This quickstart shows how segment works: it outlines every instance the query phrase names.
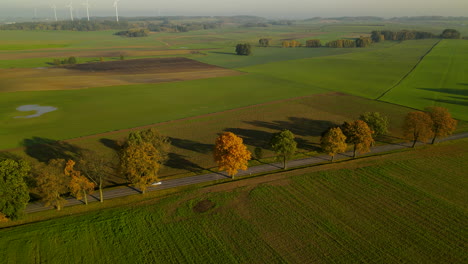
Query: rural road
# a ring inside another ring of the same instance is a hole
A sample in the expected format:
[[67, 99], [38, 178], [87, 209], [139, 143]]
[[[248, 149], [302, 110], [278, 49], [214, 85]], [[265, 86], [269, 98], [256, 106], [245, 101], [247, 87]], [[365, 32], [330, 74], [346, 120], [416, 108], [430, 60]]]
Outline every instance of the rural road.
[[[148, 187], [148, 192], [201, 183], [230, 178], [230, 177], [222, 173], [211, 173], [207, 174], [193, 176], [163, 181], [160, 185]], [[282, 162], [266, 164], [251, 167], [244, 171], [240, 171], [235, 177], [239, 177], [252, 174], [265, 173], [274, 171], [282, 168]], [[326, 155], [318, 156], [288, 161], [288, 168], [298, 167], [316, 164], [329, 161], [330, 157]], [[104, 190], [104, 196], [105, 200], [119, 197], [123, 197], [136, 194], [140, 194], [140, 191], [132, 187], [124, 187], [108, 190]], [[411, 142], [399, 143], [378, 146], [371, 148], [371, 152], [365, 155], [369, 155], [391, 151], [411, 147]], [[29, 203], [25, 210], [26, 213], [31, 213], [54, 209], [51, 207], [46, 207], [40, 202], [32, 202], [34, 203]], [[468, 132], [453, 135], [449, 137], [439, 140], [439, 142], [460, 139], [468, 137]], [[353, 153], [351, 152], [346, 152], [335, 156], [335, 161], [347, 159], [351, 158]], [[74, 198], [67, 198], [67, 202], [65, 206], [70, 206], [83, 204], [83, 202]], [[98, 193], [88, 196], [88, 202], [99, 202], [99, 195]], [[416, 145], [421, 145], [424, 143], [419, 143]]]

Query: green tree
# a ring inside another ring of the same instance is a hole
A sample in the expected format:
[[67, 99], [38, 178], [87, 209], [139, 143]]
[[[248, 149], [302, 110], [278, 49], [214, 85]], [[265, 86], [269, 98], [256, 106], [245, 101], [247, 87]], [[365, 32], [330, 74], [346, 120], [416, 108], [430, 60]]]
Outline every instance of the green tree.
[[17, 161], [9, 159], [0, 160], [0, 212], [9, 219], [18, 219], [25, 208], [29, 200], [29, 194], [26, 179], [29, 175], [30, 167], [27, 162], [21, 160]]
[[77, 59], [74, 57], [72, 56], [68, 58], [67, 61], [68, 64], [72, 64], [72, 65], [77, 63]]
[[448, 39], [460, 39], [461, 35], [460, 32], [454, 29], [446, 29], [442, 32], [441, 37], [441, 38]]
[[270, 40], [266, 38], [261, 38], [263, 39], [259, 39], [259, 45], [262, 47], [269, 47], [270, 43]]
[[348, 143], [354, 144], [354, 150], [353, 157], [356, 158], [357, 152], [361, 153], [365, 153], [370, 151], [370, 146], [374, 143], [374, 139], [372, 137], [373, 132], [365, 122], [361, 120], [357, 120], [353, 122], [346, 122], [341, 126], [342, 130], [347, 139], [346, 139]]
[[369, 37], [363, 37], [361, 36], [360, 38], [356, 39], [355, 43], [356, 45], [356, 47], [369, 47], [372, 42], [372, 39]]
[[432, 106], [425, 109], [429, 114], [433, 123], [432, 130], [434, 135], [432, 140], [432, 144], [436, 143], [435, 142], [437, 137], [445, 137], [451, 135], [455, 130], [457, 126], [457, 121], [451, 117], [451, 115], [446, 108], [436, 106]]
[[433, 122], [430, 115], [428, 113], [419, 111], [414, 111], [416, 112], [411, 112], [407, 114], [404, 121], [403, 128], [404, 135], [406, 139], [413, 140], [412, 148], [414, 148], [416, 143], [418, 140], [423, 141], [427, 141], [433, 134], [432, 127], [433, 129]]
[[343, 134], [342, 130], [338, 127], [334, 128], [332, 128], [325, 132], [321, 138], [320, 140], [320, 144], [322, 148], [322, 149], [327, 155], [331, 156], [331, 162], [335, 161], [334, 160], [335, 155], [339, 153], [345, 152], [347, 148], [346, 140], [346, 136]]
[[306, 47], [317, 48], [322, 46], [321, 41], [320, 39], [310, 39], [312, 40], [307, 40], [306, 43]]
[[270, 141], [270, 145], [273, 150], [275, 153], [280, 155], [283, 159], [283, 168], [286, 169], [287, 167], [286, 163], [287, 159], [289, 159], [293, 156], [297, 149], [297, 142], [295, 141], [295, 137], [293, 133], [291, 131], [287, 130], [283, 130], [283, 131], [273, 134], [273, 135]]
[[237, 44], [236, 47], [236, 54], [239, 55], [247, 55], [245, 56], [251, 55], [252, 51], [251, 45], [247, 43], [243, 43], [245, 44]]
[[384, 135], [389, 132], [388, 131], [388, 119], [387, 117], [382, 115], [378, 112], [366, 112], [360, 116], [359, 119], [365, 122], [373, 132], [373, 135], [372, 133], [374, 139], [379, 136]]

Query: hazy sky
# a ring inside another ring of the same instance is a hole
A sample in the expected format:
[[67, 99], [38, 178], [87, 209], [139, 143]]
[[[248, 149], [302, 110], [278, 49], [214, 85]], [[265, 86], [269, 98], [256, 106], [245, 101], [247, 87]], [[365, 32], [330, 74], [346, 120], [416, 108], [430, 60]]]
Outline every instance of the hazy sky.
[[[468, 16], [468, 0], [320, 0], [198, 0], [119, 0], [119, 13], [123, 16], [148, 15], [174, 15], [229, 15], [244, 14], [280, 18], [290, 18], [297, 17], [304, 18], [318, 16], [324, 17], [337, 16], [349, 16], [370, 15], [387, 17], [400, 16], [438, 15], [453, 16]], [[37, 17], [49, 17], [53, 16], [51, 5], [56, 4], [58, 16], [64, 18], [70, 15], [65, 7], [71, 0], [0, 0], [0, 16], [5, 17], [10, 16], [33, 17], [36, 8]], [[113, 0], [88, 0], [91, 6], [90, 11], [91, 15], [103, 16], [113, 14]], [[73, 0], [73, 6], [80, 17], [84, 16], [85, 12], [83, 3], [87, 0]]]

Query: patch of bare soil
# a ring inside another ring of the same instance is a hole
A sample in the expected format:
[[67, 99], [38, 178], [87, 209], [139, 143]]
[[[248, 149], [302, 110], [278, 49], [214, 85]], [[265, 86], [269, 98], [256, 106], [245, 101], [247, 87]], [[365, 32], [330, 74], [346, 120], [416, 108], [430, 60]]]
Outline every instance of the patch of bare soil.
[[84, 89], [98, 86], [100, 87], [125, 85], [147, 83], [154, 83], [171, 82], [239, 75], [243, 73], [237, 71], [223, 68], [203, 63], [193, 60], [185, 58], [151, 58], [149, 59], [142, 59], [115, 61], [89, 63], [41, 69], [3, 69], [0, 78], [0, 92], [52, 90]]
[[112, 72], [135, 73], [142, 73], [153, 72], [155, 71], [159, 73], [182, 72], [215, 69], [219, 69], [219, 67], [184, 58], [149, 58], [145, 59], [140, 59], [115, 61], [88, 63], [65, 66], [66, 69], [90, 72]]
[[202, 213], [206, 212], [215, 207], [215, 203], [208, 199], [206, 199], [199, 202], [193, 207], [193, 211], [197, 213]]

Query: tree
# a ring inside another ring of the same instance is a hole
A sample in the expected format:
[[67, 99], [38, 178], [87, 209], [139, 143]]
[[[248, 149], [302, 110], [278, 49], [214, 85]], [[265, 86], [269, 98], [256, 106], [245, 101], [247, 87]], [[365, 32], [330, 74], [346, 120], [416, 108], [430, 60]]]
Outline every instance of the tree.
[[124, 147], [133, 144], [139, 144], [145, 142], [149, 143], [154, 146], [154, 148], [158, 151], [159, 155], [159, 164], [163, 164], [167, 161], [168, 157], [168, 153], [171, 145], [169, 138], [161, 134], [154, 128], [144, 130], [140, 131], [135, 131], [130, 133], [125, 143], [124, 142]]
[[282, 43], [282, 47], [285, 48], [286, 48], [290, 47], [291, 43], [288, 41], [283, 41]]
[[65, 160], [61, 159], [53, 159], [46, 165], [42, 163], [33, 170], [35, 174], [34, 176], [36, 180], [37, 191], [42, 200], [46, 206], [52, 206], [59, 210], [65, 205], [66, 201], [62, 196], [67, 193], [70, 180], [71, 179], [64, 174]]
[[457, 125], [457, 121], [451, 117], [451, 115], [446, 108], [436, 106], [432, 106], [425, 109], [429, 114], [433, 123], [432, 129], [433, 135], [432, 144], [434, 144], [437, 137], [445, 137], [451, 135], [455, 130]]
[[289, 43], [289, 47], [295, 48], [296, 47], [301, 47], [302, 45], [299, 41], [293, 40], [292, 39]]
[[3, 214], [6, 218], [15, 220], [19, 218], [22, 212], [25, 208], [29, 200], [29, 193], [26, 181], [30, 171], [30, 167], [27, 162], [21, 160], [17, 161], [10, 159], [3, 160], [0, 160], [0, 214]]
[[314, 48], [321, 47], [322, 45], [320, 39], [310, 39], [312, 40], [307, 40], [306, 43], [306, 47], [310, 47]]
[[120, 151], [120, 170], [130, 183], [141, 190], [143, 195], [146, 191], [147, 187], [158, 180], [157, 174], [161, 166], [161, 161], [162, 157], [159, 151], [149, 142], [142, 142], [138, 143], [130, 143]]
[[79, 200], [84, 199], [86, 205], [88, 204], [87, 195], [93, 193], [95, 186], [95, 184], [89, 181], [85, 176], [81, 175], [80, 171], [74, 169], [75, 162], [72, 160], [68, 160], [65, 167], [64, 172], [66, 176], [71, 177], [71, 180], [69, 184], [70, 193]]
[[74, 57], [72, 56], [68, 58], [67, 61], [68, 64], [72, 64], [72, 65], [77, 63], [77, 59]]
[[252, 51], [251, 45], [247, 43], [243, 43], [245, 44], [237, 44], [236, 47], [236, 54], [239, 55], [247, 55], [245, 56], [251, 55]]
[[446, 29], [442, 32], [441, 37], [441, 38], [448, 39], [459, 39], [461, 35], [460, 36], [460, 32], [454, 29]]
[[354, 144], [354, 149], [353, 158], [356, 158], [357, 152], [361, 153], [365, 153], [370, 151], [370, 146], [374, 143], [374, 139], [372, 137], [373, 132], [365, 122], [361, 120], [357, 120], [353, 122], [345, 122], [341, 127], [343, 132], [347, 139], [346, 139], [348, 143]]
[[336, 48], [352, 48], [356, 47], [356, 43], [354, 40], [346, 39], [339, 39], [341, 40], [337, 40], [331, 41], [327, 43], [326, 44], [327, 47]]
[[81, 172], [98, 187], [100, 195], [100, 202], [102, 203], [104, 199], [103, 192], [103, 185], [104, 181], [107, 177], [111, 168], [107, 159], [101, 155], [100, 155], [95, 152], [89, 151], [85, 151], [81, 153], [79, 162], [77, 164]]
[[220, 170], [226, 170], [228, 174], [233, 178], [237, 173], [239, 169], [247, 170], [248, 161], [251, 159], [251, 153], [243, 143], [243, 139], [230, 132], [224, 132], [216, 139], [215, 144], [213, 156], [215, 161], [218, 165]]
[[262, 47], [269, 47], [270, 43], [270, 40], [266, 38], [261, 38], [263, 39], [259, 39], [259, 45]]
[[433, 134], [432, 128], [433, 126], [433, 121], [428, 113], [419, 111], [414, 111], [416, 112], [411, 112], [406, 115], [403, 126], [403, 131], [405, 138], [409, 139], [414, 141], [412, 146], [414, 149], [416, 143], [418, 140], [423, 141], [427, 141]]
[[382, 116], [379, 112], [366, 112], [360, 116], [359, 119], [365, 122], [373, 132], [373, 135], [372, 133], [374, 139], [378, 136], [384, 135], [389, 132], [388, 131], [388, 119], [386, 116]]
[[372, 39], [369, 37], [363, 37], [361, 36], [360, 38], [356, 39], [355, 43], [356, 45], [356, 47], [366, 47], [370, 46], [371, 42], [372, 44]]
[[378, 31], [372, 31], [371, 34], [371, 39], [372, 41], [377, 43], [378, 42], [383, 42], [385, 40], [385, 36], [380, 33], [382, 32]]
[[323, 150], [327, 155], [331, 156], [331, 162], [333, 162], [334, 158], [335, 155], [339, 153], [345, 152], [347, 148], [346, 140], [346, 136], [343, 134], [342, 130], [338, 127], [334, 128], [332, 128], [325, 132], [321, 138], [320, 140], [320, 144]]
[[297, 143], [294, 138], [295, 138], [294, 134], [291, 131], [287, 130], [283, 130], [283, 131], [273, 134], [273, 135], [270, 141], [270, 145], [275, 152], [276, 153], [283, 157], [283, 168], [287, 169], [286, 160], [291, 158], [296, 151], [297, 147]]

